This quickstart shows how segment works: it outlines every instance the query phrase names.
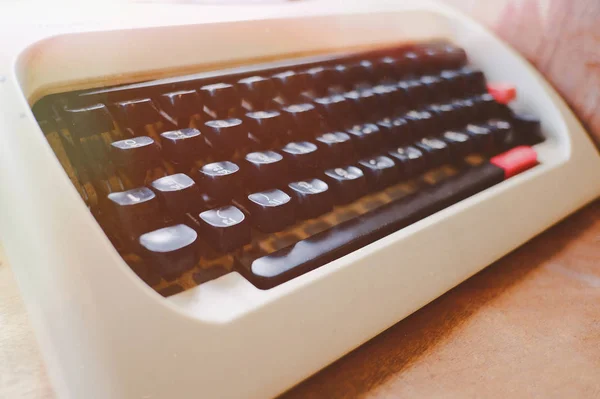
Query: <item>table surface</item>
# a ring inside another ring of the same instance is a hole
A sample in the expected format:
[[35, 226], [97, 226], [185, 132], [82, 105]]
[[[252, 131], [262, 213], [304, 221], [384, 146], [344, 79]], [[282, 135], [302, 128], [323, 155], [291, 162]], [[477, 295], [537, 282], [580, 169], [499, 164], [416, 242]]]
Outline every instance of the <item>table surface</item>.
[[[491, 397], [600, 397], [600, 218], [600, 201], [582, 210], [471, 278], [285, 394], [281, 399], [312, 398]], [[0, 254], [0, 398], [54, 398], [10, 267]]]
[[[502, 397], [600, 397], [600, 218], [600, 202], [596, 202], [465, 282], [285, 394], [284, 399], [303, 398]], [[530, 60], [555, 86], [586, 124], [596, 141], [600, 144], [600, 113], [596, 111], [600, 100], [600, 23], [600, 3], [596, 0], [498, 0], [494, 2], [479, 2], [471, 0], [443, 0], [462, 9], [489, 26]], [[54, 398], [10, 267], [4, 259], [0, 247], [0, 398]]]

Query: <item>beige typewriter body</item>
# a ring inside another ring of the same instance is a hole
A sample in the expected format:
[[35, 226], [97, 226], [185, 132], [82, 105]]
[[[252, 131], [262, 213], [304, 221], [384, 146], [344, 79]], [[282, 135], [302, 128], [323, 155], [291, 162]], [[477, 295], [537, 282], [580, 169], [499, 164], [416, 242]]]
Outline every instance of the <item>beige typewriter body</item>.
[[[0, 16], [4, 41], [0, 59], [0, 230], [6, 253], [16, 273], [54, 385], [60, 398], [259, 398], [277, 395], [386, 329], [600, 195], [600, 158], [586, 133], [560, 97], [524, 59], [478, 24], [443, 6], [422, 2], [341, 0], [294, 2], [247, 6], [136, 4], [98, 4], [96, 8], [66, 5], [59, 15], [47, 5], [31, 6], [14, 4]], [[48, 93], [174, 76], [259, 60], [381, 47], [403, 41], [444, 37], [467, 49], [471, 62], [495, 80], [514, 82], [520, 92], [517, 103], [540, 115], [548, 140], [536, 146], [540, 165], [324, 266], [271, 289], [261, 291], [235, 272], [168, 298], [163, 298], [136, 276], [117, 253], [70, 182], [36, 123], [29, 106]]]

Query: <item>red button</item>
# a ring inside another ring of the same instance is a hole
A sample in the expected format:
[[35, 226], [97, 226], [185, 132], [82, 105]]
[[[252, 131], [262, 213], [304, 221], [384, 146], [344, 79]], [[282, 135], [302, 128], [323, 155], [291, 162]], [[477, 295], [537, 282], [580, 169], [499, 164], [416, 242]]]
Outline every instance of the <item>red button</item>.
[[509, 103], [516, 98], [516, 89], [514, 85], [506, 83], [488, 83], [487, 86], [488, 91], [494, 98], [497, 102], [505, 105]]
[[507, 179], [537, 165], [537, 154], [535, 150], [528, 146], [520, 146], [491, 158], [490, 163], [503, 169], [505, 173], [505, 179]]

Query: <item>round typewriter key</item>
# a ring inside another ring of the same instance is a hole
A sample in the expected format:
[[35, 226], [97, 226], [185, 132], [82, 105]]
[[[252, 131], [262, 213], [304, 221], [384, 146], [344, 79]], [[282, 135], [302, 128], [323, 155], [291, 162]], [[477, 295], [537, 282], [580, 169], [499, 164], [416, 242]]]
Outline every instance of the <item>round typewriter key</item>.
[[151, 98], [140, 98], [142, 99], [137, 99], [118, 102], [113, 105], [113, 109], [117, 118], [122, 125], [133, 129], [160, 122], [162, 119], [158, 110]]
[[362, 155], [366, 155], [378, 150], [383, 143], [384, 139], [383, 132], [374, 124], [368, 123], [366, 124], [356, 125], [346, 131], [353, 141], [354, 143], [354, 148]]
[[317, 217], [333, 209], [333, 199], [329, 187], [324, 181], [317, 179], [309, 179], [303, 181], [293, 182], [288, 185], [290, 195], [295, 199], [297, 206], [297, 214], [299, 218], [306, 219]]
[[434, 102], [443, 100], [449, 97], [447, 91], [446, 85], [444, 80], [437, 76], [433, 75], [428, 75], [420, 78], [419, 80], [422, 85], [424, 85], [427, 91], [427, 102]]
[[417, 52], [413, 51], [407, 51], [402, 54], [398, 59], [400, 65], [401, 71], [403, 76], [411, 76], [418, 72], [422, 62], [422, 58]]
[[398, 79], [400, 76], [398, 62], [396, 58], [389, 56], [381, 58], [378, 62], [378, 69], [377, 73], [380, 81], [389, 82]]
[[140, 136], [124, 140], [116, 141], [111, 144], [112, 150], [112, 158], [116, 165], [121, 166], [129, 166], [137, 164], [150, 164], [160, 159], [160, 148], [151, 137], [144, 136]]
[[418, 80], [404, 80], [399, 82], [396, 86], [398, 90], [402, 95], [406, 106], [413, 108], [417, 108], [425, 104], [427, 100], [428, 92], [426, 87]]
[[255, 107], [263, 107], [275, 96], [276, 92], [275, 84], [271, 79], [260, 76], [251, 76], [238, 81], [237, 85], [241, 96], [246, 99]]
[[245, 122], [249, 131], [263, 143], [267, 144], [271, 143], [277, 139], [285, 136], [287, 132], [287, 128], [285, 125], [284, 115], [283, 117], [280, 112], [272, 110], [267, 111], [259, 111], [247, 113]]
[[421, 139], [414, 145], [426, 153], [426, 157], [431, 167], [436, 167], [442, 165], [446, 163], [450, 160], [450, 149], [447, 143], [440, 139], [432, 137], [429, 137]]
[[206, 164], [199, 169], [199, 186], [213, 199], [221, 201], [228, 201], [242, 193], [242, 181], [240, 169], [237, 164], [227, 161]]
[[442, 135], [442, 139], [450, 146], [451, 157], [454, 162], [458, 162], [462, 160], [465, 156], [469, 155], [473, 150], [473, 143], [469, 136], [466, 133], [458, 131], [447, 131]]
[[183, 129], [161, 133], [161, 142], [164, 155], [166, 158], [175, 163], [187, 163], [199, 158], [206, 154], [207, 147], [204, 139], [199, 130], [190, 128]]
[[404, 118], [400, 117], [394, 118], [385, 118], [377, 122], [377, 125], [382, 132], [383, 144], [386, 146], [398, 146], [407, 144], [412, 142], [412, 136], [409, 124]]
[[202, 208], [202, 202], [200, 192], [194, 181], [188, 176], [182, 173], [172, 175], [163, 177], [152, 182], [152, 188], [158, 196], [165, 209], [175, 218], [185, 213], [194, 212]]
[[347, 133], [339, 132], [329, 132], [317, 137], [316, 139], [317, 145], [324, 151], [323, 159], [323, 163], [328, 166], [345, 165], [351, 162], [355, 158], [354, 146], [351, 138]]
[[326, 93], [328, 87], [335, 84], [337, 77], [337, 72], [334, 68], [326, 66], [320, 66], [318, 67], [311, 68], [306, 71], [309, 78], [309, 82], [314, 90], [318, 95], [322, 95]]
[[167, 280], [173, 280], [182, 273], [194, 267], [199, 259], [197, 240], [198, 235], [194, 230], [187, 226], [182, 224], [163, 228], [143, 234], [139, 237], [139, 243], [144, 250], [143, 254], [149, 261], [157, 273]]
[[314, 99], [314, 106], [323, 118], [328, 126], [338, 129], [342, 129], [353, 125], [357, 120], [357, 116], [353, 111], [353, 106], [348, 99], [342, 95], [336, 94], [331, 96], [321, 97]]
[[288, 176], [288, 166], [282, 155], [274, 151], [262, 151], [250, 153], [245, 155], [247, 176], [251, 181], [253, 187], [257, 189], [272, 188], [277, 186], [285, 180]]
[[245, 146], [248, 142], [248, 132], [241, 119], [235, 118], [228, 118], [230, 119], [213, 120], [205, 122], [205, 127], [203, 131], [212, 145], [217, 150], [221, 147], [227, 149], [231, 149]]
[[138, 235], [160, 227], [162, 219], [159, 202], [154, 192], [148, 188], [141, 187], [121, 192], [115, 192], [108, 195], [114, 216], [118, 219], [126, 235], [130, 237], [138, 236]]
[[272, 77], [278, 92], [285, 98], [294, 99], [303, 91], [308, 89], [309, 81], [310, 76], [305, 72], [296, 72], [289, 70], [291, 71], [280, 72]]
[[236, 207], [229, 205], [203, 212], [199, 215], [203, 237], [214, 249], [224, 252], [229, 252], [242, 246], [250, 242], [250, 228], [244, 214]]
[[436, 133], [436, 128], [433, 114], [428, 111], [422, 111], [412, 110], [403, 115], [403, 118], [408, 122], [411, 132], [416, 139], [428, 136]]
[[78, 137], [81, 138], [96, 134], [110, 131], [114, 129], [114, 124], [110, 114], [107, 108], [104, 104], [95, 104], [90, 106], [81, 108], [66, 108], [64, 109], [70, 130]]
[[263, 232], [274, 232], [282, 230], [293, 223], [295, 219], [294, 205], [289, 195], [282, 191], [277, 189], [273, 189], [251, 194], [248, 197], [247, 208], [249, 212], [252, 223], [257, 229]]
[[535, 145], [545, 140], [542, 132], [540, 119], [533, 115], [525, 113], [513, 113], [511, 120], [512, 120], [516, 135], [515, 140], [529, 145]]
[[470, 67], [465, 67], [460, 70], [462, 76], [464, 95], [468, 96], [469, 94], [473, 95], [486, 93], [487, 91], [486, 79], [482, 71], [476, 70]]
[[324, 172], [325, 178], [333, 194], [335, 202], [339, 204], [345, 204], [353, 201], [367, 193], [367, 184], [366, 179], [362, 170], [354, 166], [347, 166], [345, 167], [341, 167], [329, 169]]
[[303, 141], [299, 142], [295, 142], [289, 143], [282, 148], [282, 152], [287, 161], [290, 168], [290, 172], [297, 176], [309, 176], [314, 173], [316, 169], [318, 169], [322, 162], [320, 153], [321, 153], [316, 145], [310, 142]]
[[500, 151], [506, 148], [506, 146], [510, 139], [513, 133], [512, 125], [508, 121], [499, 119], [492, 119], [487, 122], [486, 126], [490, 128], [494, 136], [494, 143], [497, 151]]
[[204, 105], [216, 114], [218, 118], [226, 117], [230, 109], [240, 107], [240, 99], [236, 87], [230, 84], [224, 83], [217, 83], [215, 84], [207, 85], [200, 88], [199, 92]]
[[159, 103], [164, 111], [173, 118], [189, 117], [195, 114], [200, 114], [203, 109], [198, 92], [194, 90], [181, 90], [179, 91], [170, 92], [162, 94], [159, 98]]
[[395, 163], [398, 169], [400, 178], [404, 179], [413, 177], [423, 172], [427, 166], [425, 155], [421, 150], [412, 146], [408, 146], [406, 147], [400, 147], [388, 153]]
[[393, 160], [386, 156], [376, 156], [369, 158], [363, 159], [359, 161], [359, 166], [365, 175], [369, 188], [373, 191], [380, 190], [396, 182], [398, 178], [398, 171]]
[[473, 139], [474, 143], [475, 151], [482, 153], [488, 154], [493, 152], [495, 143], [493, 131], [490, 128], [485, 126], [471, 124], [466, 127], [465, 132], [468, 135]]
[[321, 131], [322, 117], [316, 109], [314, 105], [307, 103], [303, 103], [301, 104], [295, 104], [282, 108], [282, 113], [286, 118], [291, 129], [293, 137], [298, 138], [311, 138]]

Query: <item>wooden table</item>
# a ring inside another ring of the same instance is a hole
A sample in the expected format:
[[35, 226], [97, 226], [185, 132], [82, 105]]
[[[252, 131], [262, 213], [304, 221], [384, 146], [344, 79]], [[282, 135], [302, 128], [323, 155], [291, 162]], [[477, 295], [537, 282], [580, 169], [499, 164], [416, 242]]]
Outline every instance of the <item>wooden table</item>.
[[[465, 282], [285, 394], [282, 399], [307, 398], [498, 397], [582, 398], [600, 397], [600, 200], [586, 208]], [[0, 398], [54, 398], [9, 265], [0, 259]]]

